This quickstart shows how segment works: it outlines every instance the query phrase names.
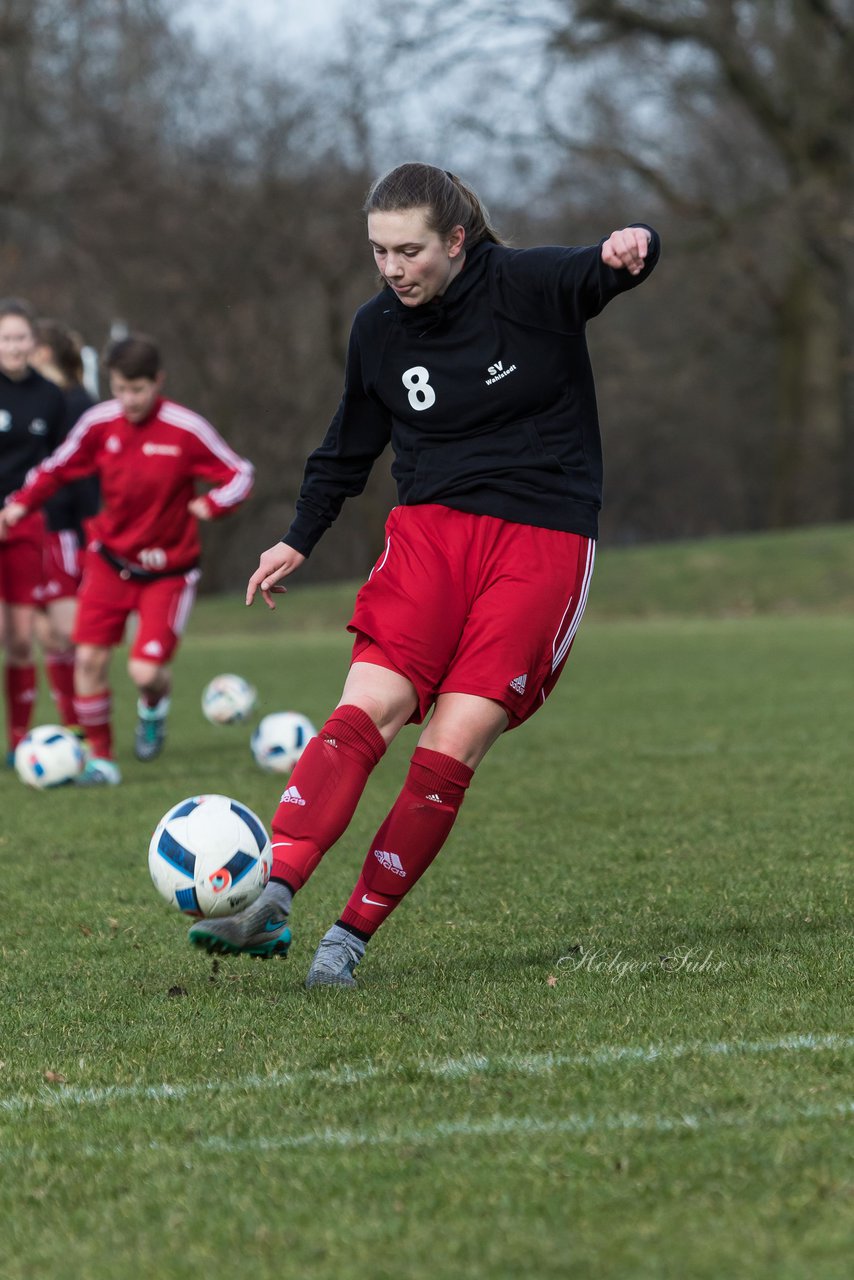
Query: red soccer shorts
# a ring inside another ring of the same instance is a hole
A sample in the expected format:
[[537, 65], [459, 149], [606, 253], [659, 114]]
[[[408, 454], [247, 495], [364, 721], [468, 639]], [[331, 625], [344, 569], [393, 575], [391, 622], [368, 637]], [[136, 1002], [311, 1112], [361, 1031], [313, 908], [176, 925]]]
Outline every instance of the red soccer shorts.
[[42, 582], [43, 566], [43, 549], [45, 534], [44, 518], [40, 510], [27, 515], [12, 528], [0, 542], [0, 599], [10, 605], [32, 605], [38, 602], [37, 594]]
[[45, 605], [55, 600], [73, 598], [77, 595], [82, 575], [82, 556], [77, 535], [71, 529], [58, 532], [46, 531], [43, 560], [43, 580], [35, 595], [39, 603]]
[[121, 643], [128, 617], [134, 611], [138, 613], [139, 623], [129, 656], [161, 665], [169, 661], [177, 646], [193, 606], [200, 574], [198, 570], [146, 581], [124, 578], [95, 551], [89, 550], [85, 553], [83, 578], [78, 597], [78, 609], [73, 639], [75, 643], [111, 647]]
[[496, 700], [507, 710], [511, 728], [520, 724], [541, 706], [559, 678], [583, 614], [594, 564], [595, 541], [580, 535], [508, 522], [494, 517], [461, 512], [436, 504], [396, 507], [388, 517], [386, 546], [359, 594], [348, 629], [357, 633], [352, 659], [382, 664], [405, 675], [416, 688], [419, 706], [411, 719], [420, 724], [439, 693], [460, 692]]

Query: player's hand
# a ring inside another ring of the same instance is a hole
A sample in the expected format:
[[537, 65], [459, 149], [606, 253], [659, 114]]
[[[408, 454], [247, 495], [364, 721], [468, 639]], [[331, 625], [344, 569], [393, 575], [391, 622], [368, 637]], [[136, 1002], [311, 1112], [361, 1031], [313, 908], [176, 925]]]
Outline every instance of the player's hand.
[[5, 538], [7, 531], [16, 525], [28, 512], [28, 508], [21, 503], [16, 502], [12, 502], [0, 509], [0, 539]]
[[651, 233], [642, 227], [628, 227], [612, 233], [602, 246], [601, 259], [604, 264], [615, 269], [627, 269], [631, 275], [638, 275], [643, 270], [651, 239]]
[[209, 521], [213, 519], [213, 509], [207, 499], [203, 494], [192, 499], [188, 504], [187, 508], [190, 514], [196, 518], [203, 521]]
[[259, 589], [268, 608], [275, 609], [275, 604], [272, 598], [272, 593], [285, 593], [287, 589], [280, 584], [280, 580], [298, 569], [305, 561], [306, 557], [282, 541], [262, 553], [258, 568], [249, 580], [246, 597], [246, 606], [251, 605]]

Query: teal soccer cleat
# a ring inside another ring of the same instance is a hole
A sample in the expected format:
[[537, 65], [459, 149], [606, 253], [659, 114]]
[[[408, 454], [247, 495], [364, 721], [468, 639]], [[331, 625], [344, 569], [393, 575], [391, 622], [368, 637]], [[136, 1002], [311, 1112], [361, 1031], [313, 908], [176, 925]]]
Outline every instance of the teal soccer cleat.
[[211, 954], [243, 954], [266, 959], [287, 954], [292, 938], [291, 932], [287, 925], [288, 913], [269, 891], [269, 885], [256, 903], [236, 915], [219, 919], [205, 919], [194, 924], [189, 931], [189, 942]]
[[112, 760], [106, 758], [90, 757], [87, 761], [81, 773], [73, 779], [74, 785], [83, 787], [104, 786], [114, 786], [120, 784], [122, 780], [120, 769]]
[[134, 739], [134, 751], [137, 759], [146, 762], [154, 759], [161, 753], [165, 741], [167, 718], [170, 707], [170, 699], [164, 696], [155, 707], [149, 707], [140, 699], [137, 705], [138, 718]]

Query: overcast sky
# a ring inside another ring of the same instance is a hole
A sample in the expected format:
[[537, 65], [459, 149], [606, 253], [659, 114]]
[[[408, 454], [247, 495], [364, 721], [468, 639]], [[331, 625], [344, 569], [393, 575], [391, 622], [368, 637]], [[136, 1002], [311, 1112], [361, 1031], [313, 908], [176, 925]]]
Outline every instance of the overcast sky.
[[319, 52], [335, 40], [337, 24], [346, 6], [346, 0], [252, 0], [248, 5], [242, 0], [222, 0], [214, 7], [206, 0], [190, 0], [186, 7], [187, 15], [203, 43], [220, 40], [224, 35], [262, 42], [269, 52], [277, 53], [295, 49]]
[[[414, 157], [455, 169], [477, 184], [487, 199], [499, 198], [505, 190], [511, 165], [506, 143], [491, 140], [475, 127], [451, 123], [456, 105], [462, 112], [471, 106], [472, 87], [494, 95], [494, 110], [524, 125], [528, 108], [526, 99], [539, 75], [539, 60], [528, 47], [520, 50], [516, 34], [509, 40], [506, 24], [482, 27], [474, 51], [465, 30], [455, 32], [451, 56], [460, 51], [460, 73], [446, 68], [438, 82], [392, 64], [383, 66], [383, 75], [367, 82], [379, 105], [372, 112], [372, 144], [378, 172]], [[328, 86], [324, 79], [311, 76], [312, 68], [340, 54], [345, 24], [359, 18], [367, 24], [373, 15], [347, 0], [239, 0], [183, 0], [178, 11], [181, 21], [190, 23], [202, 48], [257, 56], [261, 65], [279, 66], [289, 76], [300, 78], [308, 93], [321, 95], [324, 108], [328, 106]], [[527, 182], [534, 170], [545, 176], [545, 155], [538, 151], [523, 154]], [[364, 53], [376, 56], [376, 46], [367, 35]], [[492, 59], [496, 73], [483, 81]]]

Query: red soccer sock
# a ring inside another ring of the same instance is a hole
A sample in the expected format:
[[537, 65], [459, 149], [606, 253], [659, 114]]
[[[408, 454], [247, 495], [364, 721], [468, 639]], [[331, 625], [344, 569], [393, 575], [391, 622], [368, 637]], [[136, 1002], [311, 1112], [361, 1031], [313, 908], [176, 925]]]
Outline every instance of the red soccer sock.
[[295, 891], [302, 887], [324, 854], [342, 835], [350, 821], [372, 770], [382, 757], [386, 748], [382, 736], [366, 712], [351, 704], [336, 708], [315, 738], [311, 739], [294, 769], [272, 822], [273, 877], [284, 881]]
[[74, 704], [77, 722], [84, 729], [93, 757], [112, 759], [111, 700], [111, 694], [109, 690], [92, 695], [75, 695]]
[[45, 669], [52, 696], [57, 708], [62, 725], [72, 726], [77, 724], [74, 702], [74, 652], [72, 648], [65, 653], [50, 653], [45, 655]]
[[5, 689], [7, 716], [7, 729], [9, 746], [12, 751], [29, 730], [36, 698], [36, 669], [33, 664], [21, 666], [7, 665], [5, 669]]
[[356, 886], [340, 918], [341, 925], [355, 928], [362, 936], [371, 936], [427, 869], [444, 844], [455, 821], [474, 771], [451, 756], [417, 747], [403, 789], [375, 838]]

